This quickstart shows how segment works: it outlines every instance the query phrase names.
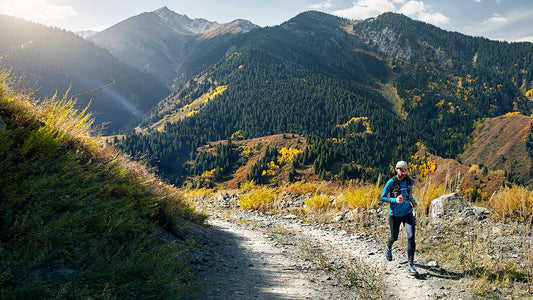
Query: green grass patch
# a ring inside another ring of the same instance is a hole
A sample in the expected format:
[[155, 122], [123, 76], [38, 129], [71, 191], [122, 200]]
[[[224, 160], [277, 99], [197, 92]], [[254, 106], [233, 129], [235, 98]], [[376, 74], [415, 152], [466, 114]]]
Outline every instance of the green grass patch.
[[7, 129], [0, 131], [0, 241], [0, 299], [53, 298], [79, 298], [174, 299], [183, 297], [193, 290], [193, 280], [183, 246], [170, 243], [163, 243], [155, 234], [163, 209], [172, 209], [174, 213], [180, 212], [193, 220], [201, 218], [177, 198], [166, 194], [170, 188], [158, 181], [139, 165], [128, 161], [106, 147], [102, 141], [91, 136], [89, 119], [74, 112], [72, 101], [50, 99], [36, 104], [30, 97], [8, 87], [5, 77], [0, 85], [0, 113]]

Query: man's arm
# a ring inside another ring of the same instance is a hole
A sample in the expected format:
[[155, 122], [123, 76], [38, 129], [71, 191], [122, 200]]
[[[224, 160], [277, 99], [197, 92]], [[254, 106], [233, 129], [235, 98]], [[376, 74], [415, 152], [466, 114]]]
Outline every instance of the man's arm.
[[392, 189], [393, 185], [393, 181], [394, 180], [390, 179], [385, 186], [381, 195], [380, 200], [381, 202], [396, 203], [396, 198], [393, 198], [386, 196], [389, 195]]

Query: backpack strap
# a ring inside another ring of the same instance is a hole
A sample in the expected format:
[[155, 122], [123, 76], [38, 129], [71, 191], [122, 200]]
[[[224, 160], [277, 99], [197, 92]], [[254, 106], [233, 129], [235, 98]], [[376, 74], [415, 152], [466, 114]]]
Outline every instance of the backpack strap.
[[[396, 198], [397, 197], [401, 194], [400, 180], [398, 179], [397, 175], [394, 175], [392, 178], [393, 182], [393, 186], [390, 193], [390, 197]], [[408, 195], [411, 199], [411, 191], [410, 186], [412, 186], [412, 182], [413, 183], [410, 177], [408, 175], [406, 179], [407, 181], [408, 191]]]

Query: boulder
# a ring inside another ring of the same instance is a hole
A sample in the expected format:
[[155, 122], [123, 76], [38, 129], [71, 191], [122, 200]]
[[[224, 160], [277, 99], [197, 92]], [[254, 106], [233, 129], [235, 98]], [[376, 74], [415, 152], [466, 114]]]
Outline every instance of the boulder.
[[456, 193], [452, 193], [450, 194], [444, 195], [438, 198], [434, 199], [431, 203], [429, 211], [429, 221], [433, 224], [439, 223], [444, 219], [459, 215], [462, 211], [470, 206], [466, 199], [460, 196]]

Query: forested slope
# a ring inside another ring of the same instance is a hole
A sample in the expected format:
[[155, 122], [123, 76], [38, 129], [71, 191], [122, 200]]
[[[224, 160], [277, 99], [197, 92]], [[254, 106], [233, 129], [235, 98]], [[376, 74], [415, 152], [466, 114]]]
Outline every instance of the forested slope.
[[[190, 173], [184, 161], [195, 158], [195, 149], [206, 142], [229, 138], [239, 131], [245, 139], [273, 134], [286, 133], [305, 134], [311, 147], [299, 158], [302, 163], [314, 165], [315, 171], [323, 179], [339, 174], [344, 165], [344, 178], [360, 177], [359, 167], [372, 171], [364, 176], [376, 179], [379, 173], [386, 173], [397, 159], [407, 159], [417, 151], [416, 143], [421, 142], [434, 154], [452, 158], [461, 153], [471, 134], [475, 120], [501, 115], [511, 111], [531, 112], [531, 103], [525, 96], [525, 87], [531, 84], [531, 63], [522, 56], [533, 51], [531, 43], [508, 44], [447, 32], [430, 25], [395, 14], [386, 14], [374, 19], [356, 22], [316, 12], [306, 12], [276, 27], [257, 29], [234, 40], [236, 47], [234, 53], [206, 70], [184, 85], [183, 89], [164, 102], [158, 111], [143, 123], [144, 133], [127, 137], [121, 146], [132, 154], [147, 153], [162, 172], [177, 179]], [[177, 120], [169, 117], [181, 110], [191, 109], [189, 105], [220, 86], [225, 90]], [[385, 99], [381, 90], [385, 84], [392, 85], [398, 93], [396, 99]], [[170, 120], [156, 130], [148, 125], [165, 119]], [[400, 114], [392, 107], [399, 98]], [[507, 56], [490, 63], [491, 57]]]

